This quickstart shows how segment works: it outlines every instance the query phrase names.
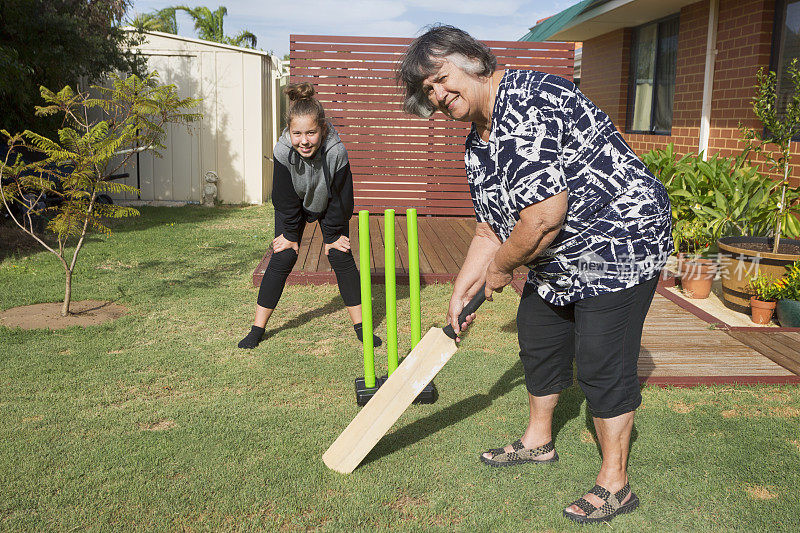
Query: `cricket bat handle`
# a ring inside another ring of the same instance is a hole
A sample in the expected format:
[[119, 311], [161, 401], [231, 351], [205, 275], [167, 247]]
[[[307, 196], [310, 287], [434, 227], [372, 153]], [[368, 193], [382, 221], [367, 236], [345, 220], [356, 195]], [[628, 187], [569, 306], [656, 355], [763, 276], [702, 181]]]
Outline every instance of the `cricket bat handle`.
[[[460, 325], [464, 323], [468, 315], [475, 313], [485, 300], [485, 283], [478, 292], [463, 309], [458, 318], [458, 324]], [[456, 339], [457, 336], [451, 324], [449, 324], [442, 329], [446, 335], [452, 339]]]

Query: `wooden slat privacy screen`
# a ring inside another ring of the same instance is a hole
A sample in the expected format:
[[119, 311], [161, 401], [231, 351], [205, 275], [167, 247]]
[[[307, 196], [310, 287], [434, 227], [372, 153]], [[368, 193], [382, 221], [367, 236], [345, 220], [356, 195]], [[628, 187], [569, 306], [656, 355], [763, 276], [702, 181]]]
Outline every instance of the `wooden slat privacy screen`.
[[[356, 208], [379, 212], [389, 207], [401, 211], [414, 206], [421, 215], [472, 215], [473, 211], [463, 163], [464, 140], [469, 131], [469, 124], [448, 120], [440, 112], [426, 120], [402, 112], [402, 93], [394, 81], [396, 65], [412, 38], [397, 38], [290, 35], [290, 79], [292, 83], [306, 81], [313, 83], [329, 118], [339, 133], [348, 151], [354, 182]], [[488, 45], [497, 57], [499, 69], [510, 68], [533, 69], [550, 73], [572, 80], [574, 59], [574, 43], [487, 41]]]

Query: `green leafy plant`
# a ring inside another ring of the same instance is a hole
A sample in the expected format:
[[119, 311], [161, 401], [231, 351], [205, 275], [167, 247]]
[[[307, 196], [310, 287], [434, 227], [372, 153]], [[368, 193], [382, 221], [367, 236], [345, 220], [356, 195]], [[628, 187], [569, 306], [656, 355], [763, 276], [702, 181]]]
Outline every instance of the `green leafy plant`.
[[[164, 149], [165, 125], [169, 123], [187, 124], [201, 115], [186, 112], [198, 103], [196, 99], [178, 97], [175, 85], [159, 85], [157, 75], [153, 73], [143, 78], [133, 75], [124, 80], [113, 75], [111, 87], [92, 86], [93, 93], [75, 91], [68, 85], [56, 94], [42, 86], [41, 94], [47, 105], [35, 108], [38, 116], [58, 115], [63, 119], [57, 141], [29, 130], [12, 135], [6, 129], [0, 132], [7, 140], [9, 150], [0, 164], [0, 175], [3, 179], [0, 195], [15, 224], [58, 258], [65, 271], [65, 295], [61, 313], [63, 317], [69, 314], [72, 278], [78, 257], [89, 229], [110, 235], [106, 219], [139, 215], [133, 208], [98, 202], [98, 197], [104, 193], [137, 192], [135, 188], [110, 180], [112, 176], [125, 166], [133, 155], [144, 150]], [[33, 218], [37, 216], [50, 216], [47, 229], [55, 235], [57, 244], [52, 246], [34, 232]], [[44, 158], [33, 162], [23, 160], [20, 151], [37, 153]], [[60, 201], [56, 205], [40, 207], [40, 200], [46, 197], [55, 197]], [[67, 246], [75, 239], [74, 250], [69, 258]]]
[[748, 291], [755, 296], [758, 300], [767, 302], [779, 300], [779, 289], [776, 284], [777, 280], [773, 276], [760, 273], [752, 277], [748, 283]]
[[800, 259], [792, 264], [786, 266], [786, 274], [775, 282], [777, 290], [776, 299], [783, 300], [800, 300]]
[[692, 153], [676, 161], [673, 142], [664, 149], [655, 149], [643, 155], [642, 160], [653, 174], [664, 184], [670, 198], [673, 221], [683, 220], [687, 219], [690, 212], [688, 208], [689, 202], [686, 195], [680, 193], [683, 189], [680, 176], [686, 159], [692, 157]]
[[[671, 143], [666, 149], [650, 151], [642, 158], [650, 170], [660, 179], [667, 189], [672, 207], [673, 225], [677, 231], [676, 240], [680, 238], [680, 226], [698, 220], [706, 228], [712, 242], [723, 236], [763, 236], [771, 232], [771, 218], [775, 204], [780, 201], [780, 195], [771, 179], [759, 173], [756, 168], [747, 164], [746, 154], [736, 158], [728, 158], [715, 155], [704, 162], [701, 157], [691, 153], [677, 160]], [[796, 236], [791, 228], [786, 234]]]
[[673, 240], [675, 244], [676, 252], [687, 254], [690, 259], [702, 257], [712, 251], [715, 241], [709, 231], [707, 225], [701, 220], [696, 218], [691, 220], [682, 219], [676, 222], [673, 227]]
[[780, 193], [778, 198], [769, 204], [770, 210], [768, 219], [773, 229], [773, 253], [777, 253], [783, 231], [794, 236], [800, 234], [800, 220], [795, 212], [787, 207], [795, 205], [800, 197], [800, 187], [793, 188], [789, 186], [790, 154], [791, 140], [800, 133], [800, 72], [796, 57], [787, 68], [792, 87], [792, 91], [784, 110], [778, 103], [776, 75], [773, 71], [765, 72], [763, 68], [759, 69], [757, 76], [756, 93], [752, 101], [752, 109], [763, 125], [763, 129], [758, 130], [739, 124], [747, 149], [763, 156], [772, 170], [782, 175], [782, 179], [775, 184], [774, 189]]

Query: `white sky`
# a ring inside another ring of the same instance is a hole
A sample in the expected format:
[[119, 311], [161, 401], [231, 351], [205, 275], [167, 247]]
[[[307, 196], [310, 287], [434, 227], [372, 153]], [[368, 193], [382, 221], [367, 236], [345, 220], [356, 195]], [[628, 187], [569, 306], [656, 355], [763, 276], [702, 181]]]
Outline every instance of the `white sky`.
[[[289, 52], [289, 34], [301, 34], [410, 37], [418, 35], [424, 26], [435, 23], [444, 23], [456, 26], [483, 40], [518, 40], [540, 19], [553, 15], [578, 2], [578, 0], [453, 0], [449, 2], [429, 0], [253, 0], [193, 1], [135, 0], [130, 13], [145, 13], [171, 5], [206, 6], [214, 10], [221, 4], [229, 10], [225, 20], [225, 33], [232, 36], [244, 28], [258, 36], [257, 48], [272, 51], [280, 57]], [[180, 12], [177, 17], [179, 34], [192, 37], [196, 36], [191, 18]]]

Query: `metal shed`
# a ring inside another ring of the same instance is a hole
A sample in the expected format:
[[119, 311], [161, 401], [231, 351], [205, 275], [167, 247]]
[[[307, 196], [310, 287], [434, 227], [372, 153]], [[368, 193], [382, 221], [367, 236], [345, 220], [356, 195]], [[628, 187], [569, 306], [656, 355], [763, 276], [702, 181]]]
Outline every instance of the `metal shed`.
[[117, 195], [117, 201], [201, 202], [203, 198], [204, 177], [212, 171], [217, 177], [218, 200], [230, 204], [259, 204], [270, 198], [272, 182], [272, 149], [279, 133], [279, 63], [266, 52], [159, 32], [146, 32], [146, 41], [136, 49], [147, 58], [147, 68], [158, 72], [162, 83], [175, 84], [181, 97], [189, 96], [203, 99], [199, 109], [204, 117], [188, 129], [184, 126], [170, 124], [162, 159], [149, 152], [144, 152], [133, 158], [133, 164], [124, 170], [130, 174], [126, 182], [140, 189], [140, 195]]

